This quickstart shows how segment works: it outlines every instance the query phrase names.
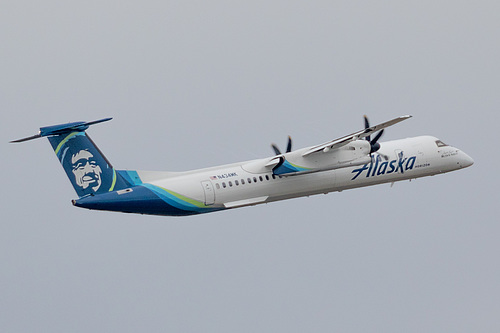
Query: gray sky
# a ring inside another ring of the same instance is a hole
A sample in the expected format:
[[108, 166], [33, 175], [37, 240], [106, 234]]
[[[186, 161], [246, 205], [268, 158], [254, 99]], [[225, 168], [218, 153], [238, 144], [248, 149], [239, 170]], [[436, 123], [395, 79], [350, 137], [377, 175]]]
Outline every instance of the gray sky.
[[[4, 1], [0, 5], [0, 86], [2, 174], [0, 244], [0, 332], [366, 332], [373, 331], [396, 332], [499, 332], [500, 288], [498, 201], [498, 139], [500, 75], [499, 8], [497, 1], [385, 1], [381, 2], [325, 1], [178, 1]], [[296, 148], [320, 143], [363, 128], [362, 115], [367, 113], [374, 124], [408, 113], [415, 117], [386, 131], [383, 140], [430, 134], [464, 150], [475, 159], [475, 166], [462, 171], [413, 181], [292, 200], [255, 207], [186, 218], [157, 217], [88, 211], [70, 206], [76, 196], [46, 139], [15, 145], [6, 144], [10, 140], [34, 134], [41, 126], [113, 116], [114, 121], [92, 127], [89, 133], [116, 168], [181, 171], [271, 155], [270, 142], [285, 146], [287, 135], [292, 134]]]

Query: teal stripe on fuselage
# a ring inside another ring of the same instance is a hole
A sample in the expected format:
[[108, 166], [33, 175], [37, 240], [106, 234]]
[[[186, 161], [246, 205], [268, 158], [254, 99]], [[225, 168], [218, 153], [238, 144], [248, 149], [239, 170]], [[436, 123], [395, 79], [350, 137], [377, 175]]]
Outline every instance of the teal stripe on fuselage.
[[141, 185], [149, 189], [164, 201], [168, 204], [176, 208], [186, 211], [200, 213], [212, 212], [213, 211], [219, 210], [222, 208], [215, 208], [211, 206], [205, 206], [204, 204], [193, 199], [190, 199], [179, 194], [175, 195], [174, 196], [173, 192], [151, 184], [145, 183]]
[[140, 177], [137, 172], [138, 171], [130, 170], [117, 170], [117, 172], [125, 181], [129, 183], [129, 186], [133, 186], [142, 184], [143, 183]]
[[310, 170], [310, 169], [298, 166], [298, 165], [293, 164], [286, 160], [285, 159], [284, 163], [274, 170], [274, 174], [280, 175], [290, 173], [301, 172]]

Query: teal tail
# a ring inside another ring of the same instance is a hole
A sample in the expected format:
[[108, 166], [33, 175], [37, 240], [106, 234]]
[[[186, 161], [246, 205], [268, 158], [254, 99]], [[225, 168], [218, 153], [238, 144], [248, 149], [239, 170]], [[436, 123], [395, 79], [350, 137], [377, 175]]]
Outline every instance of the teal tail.
[[83, 197], [89, 195], [94, 195], [127, 188], [132, 184], [118, 172], [114, 168], [90, 138], [85, 131], [91, 125], [110, 120], [111, 118], [104, 119], [92, 122], [79, 122], [40, 128], [40, 134], [11, 142], [21, 142], [37, 138], [47, 136], [59, 160], [79, 197]]

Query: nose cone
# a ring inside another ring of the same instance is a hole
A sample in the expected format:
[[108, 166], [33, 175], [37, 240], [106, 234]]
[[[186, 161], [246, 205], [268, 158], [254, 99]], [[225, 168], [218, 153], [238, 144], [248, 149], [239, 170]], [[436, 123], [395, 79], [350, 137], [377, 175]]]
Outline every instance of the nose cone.
[[461, 168], [465, 168], [470, 166], [474, 164], [474, 161], [470, 156], [463, 152], [460, 152], [459, 164]]

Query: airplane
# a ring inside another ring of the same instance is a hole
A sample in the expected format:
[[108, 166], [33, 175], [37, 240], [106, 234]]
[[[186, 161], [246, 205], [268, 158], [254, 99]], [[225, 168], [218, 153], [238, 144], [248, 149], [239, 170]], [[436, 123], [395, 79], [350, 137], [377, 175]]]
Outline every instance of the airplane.
[[107, 118], [89, 122], [78, 122], [42, 127], [38, 134], [10, 142], [15, 143], [43, 137], [47, 137], [73, 186], [79, 198], [71, 201], [74, 206], [94, 210], [169, 216], [187, 216], [267, 203], [282, 200], [387, 183], [391, 183], [439, 174], [470, 167], [475, 162], [466, 153], [432, 136], [421, 136], [378, 143], [384, 129], [412, 117], [405, 115], [371, 127], [368, 118], [364, 116], [365, 129], [315, 146], [292, 150], [292, 141], [289, 136], [286, 150], [283, 154], [276, 145], [272, 144], [275, 155], [270, 157], [184, 172], [160, 172], [115, 169], [85, 131], [92, 125], [108, 121], [113, 118]]

